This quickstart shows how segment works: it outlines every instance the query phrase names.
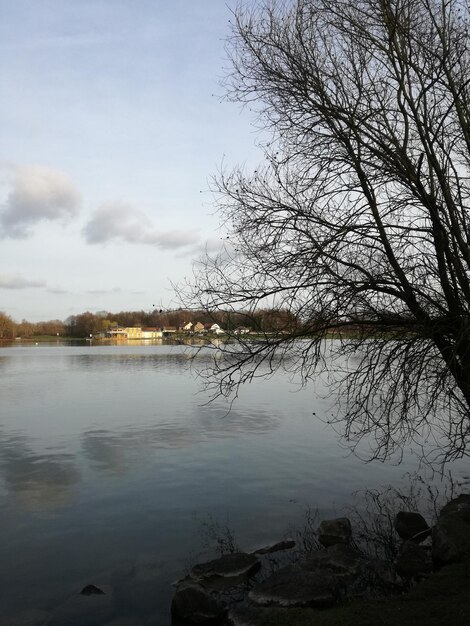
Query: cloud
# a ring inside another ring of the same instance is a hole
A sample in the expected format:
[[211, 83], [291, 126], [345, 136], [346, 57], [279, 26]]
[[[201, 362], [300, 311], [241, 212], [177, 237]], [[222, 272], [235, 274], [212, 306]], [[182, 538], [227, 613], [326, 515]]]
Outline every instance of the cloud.
[[31, 227], [38, 222], [45, 220], [55, 221], [66, 219], [76, 214], [80, 205], [80, 194], [69, 176], [62, 171], [35, 165], [31, 166], [13, 167], [9, 184], [11, 188], [0, 216], [0, 223], [5, 237], [22, 238], [30, 234]]
[[191, 256], [196, 263], [201, 261], [203, 262], [208, 257], [212, 259], [218, 259], [219, 262], [227, 261], [238, 256], [237, 250], [231, 241], [226, 237], [213, 237], [207, 239], [204, 243], [194, 246], [178, 255], [179, 257]]
[[142, 212], [125, 203], [118, 202], [104, 204], [96, 210], [92, 218], [86, 225], [83, 231], [86, 241], [91, 244], [105, 243], [114, 240], [120, 240], [130, 243], [151, 245], [161, 249], [174, 250], [194, 245], [200, 238], [194, 230], [181, 230], [157, 231], [148, 217]]
[[7, 491], [15, 495], [17, 500], [29, 511], [42, 512], [69, 505], [73, 501], [81, 476], [75, 465], [73, 455], [35, 453], [25, 437], [12, 436], [5, 441], [0, 452], [0, 467]]
[[98, 289], [90, 290], [86, 291], [87, 294], [94, 295], [105, 295], [118, 293], [122, 293], [122, 289], [119, 287], [114, 287], [116, 288], [108, 289]]
[[50, 293], [56, 295], [62, 295], [71, 293], [70, 291], [60, 288], [51, 288], [47, 290], [49, 294]]
[[46, 283], [43, 281], [33, 280], [25, 278], [18, 274], [0, 274], [0, 288], [7, 289], [16, 289], [37, 288], [46, 286]]

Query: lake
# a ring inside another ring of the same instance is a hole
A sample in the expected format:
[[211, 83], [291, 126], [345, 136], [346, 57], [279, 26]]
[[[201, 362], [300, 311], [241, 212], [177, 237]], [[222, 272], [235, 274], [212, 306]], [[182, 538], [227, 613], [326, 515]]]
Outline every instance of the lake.
[[343, 506], [352, 502], [352, 492], [389, 483], [399, 484], [406, 470], [415, 468], [415, 460], [407, 457], [401, 466], [377, 463], [365, 464], [338, 444], [337, 436], [322, 418], [328, 418], [328, 405], [309, 388], [299, 391], [281, 374], [245, 387], [231, 410], [223, 399], [207, 405], [207, 397], [198, 392], [198, 380], [191, 374], [186, 347], [168, 345], [70, 346], [58, 345], [18, 345], [0, 348], [0, 502], [1, 510], [0, 587], [2, 613], [18, 620], [14, 623], [42, 624], [51, 610], [57, 624], [74, 623], [73, 597], [88, 583], [113, 588], [113, 605], [106, 614], [96, 616], [95, 624], [170, 624], [168, 610], [173, 591], [171, 583], [183, 574], [188, 564], [201, 557], [204, 546], [204, 523], [210, 520], [231, 526], [242, 548], [253, 549], [279, 539], [300, 520], [307, 505], [318, 508], [322, 517], [337, 515]]

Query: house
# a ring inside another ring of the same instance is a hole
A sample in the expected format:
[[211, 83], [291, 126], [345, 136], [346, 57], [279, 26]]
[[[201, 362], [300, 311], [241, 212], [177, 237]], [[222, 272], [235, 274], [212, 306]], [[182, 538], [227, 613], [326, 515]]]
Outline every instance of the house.
[[242, 335], [249, 334], [251, 331], [251, 329], [247, 327], [238, 327], [234, 330], [234, 334], [238, 335]]
[[143, 328], [135, 326], [137, 327], [126, 327], [125, 330], [127, 332], [127, 336], [128, 340], [139, 340], [143, 338], [142, 335], [142, 329]]
[[190, 322], [184, 325], [183, 324], [182, 331], [185, 332], [191, 332], [192, 330], [193, 324], [194, 323]]
[[204, 325], [200, 322], [196, 322], [196, 323], [193, 328], [194, 332], [196, 333], [200, 333], [204, 331], [205, 329]]
[[216, 323], [210, 325], [209, 332], [216, 334], [223, 334], [226, 332], [222, 329], [221, 329], [220, 325]]
[[146, 328], [142, 328], [142, 339], [150, 340], [160, 338], [164, 335], [161, 328], [152, 327], [148, 327]]
[[125, 328], [121, 327], [112, 327], [111, 329], [110, 327], [106, 333], [106, 336], [111, 338], [118, 339], [127, 339], [127, 332]]

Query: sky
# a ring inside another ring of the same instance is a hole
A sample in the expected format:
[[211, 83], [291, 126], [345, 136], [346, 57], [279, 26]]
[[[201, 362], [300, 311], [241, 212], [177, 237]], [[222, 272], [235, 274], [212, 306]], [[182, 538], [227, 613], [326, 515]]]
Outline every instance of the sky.
[[16, 321], [60, 319], [86, 311], [148, 310], [177, 306], [172, 285], [192, 277], [192, 265], [204, 249], [214, 249], [224, 236], [209, 188], [211, 178], [222, 166], [251, 165], [262, 159], [252, 118], [240, 105], [222, 100], [224, 90], [220, 83], [229, 66], [225, 45], [236, 0], [0, 0], [0, 309]]

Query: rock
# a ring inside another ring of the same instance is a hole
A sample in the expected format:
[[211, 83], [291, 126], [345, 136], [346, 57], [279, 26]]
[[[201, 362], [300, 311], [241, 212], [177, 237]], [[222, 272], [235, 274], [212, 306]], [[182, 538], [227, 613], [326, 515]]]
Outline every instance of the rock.
[[394, 522], [394, 527], [400, 538], [406, 540], [411, 540], [419, 543], [428, 537], [431, 533], [431, 529], [422, 515], [415, 512], [400, 511], [396, 516]]
[[347, 585], [353, 583], [360, 573], [363, 565], [363, 560], [351, 547], [341, 544], [337, 544], [324, 551], [319, 551], [299, 562], [282, 568], [254, 587], [249, 594], [249, 598], [258, 605], [265, 606], [273, 605], [283, 607], [326, 606], [336, 603], [345, 592]]
[[228, 623], [232, 626], [263, 626], [266, 622], [266, 617], [271, 613], [272, 609], [271, 610], [264, 608], [251, 605], [248, 603], [241, 603], [231, 608], [228, 614]]
[[327, 606], [334, 604], [336, 600], [335, 587], [335, 581], [332, 576], [328, 576], [318, 571], [303, 570], [294, 566], [287, 566], [277, 571], [250, 591], [249, 598], [258, 605], [265, 606], [274, 605], [284, 607]]
[[434, 562], [438, 565], [446, 565], [470, 557], [470, 494], [463, 494], [448, 503], [447, 505], [442, 508], [437, 523], [432, 532], [432, 554]]
[[263, 555], [277, 552], [282, 551], [293, 548], [296, 544], [294, 540], [285, 540], [266, 547], [261, 548], [253, 552], [252, 554], [257, 555]]
[[90, 585], [85, 586], [80, 593], [82, 595], [98, 595], [105, 594], [105, 592], [99, 588], [92, 584], [88, 584]]
[[470, 494], [462, 494], [451, 501], [441, 509], [439, 517], [442, 518], [448, 515], [452, 514], [456, 514], [464, 521], [470, 523]]
[[183, 583], [177, 589], [172, 601], [171, 608], [172, 615], [190, 624], [202, 624], [219, 623], [226, 611], [226, 607], [212, 597], [201, 585], [194, 583]]
[[432, 529], [432, 558], [436, 565], [440, 566], [449, 564], [460, 561], [463, 555], [457, 543], [452, 535], [456, 533], [450, 532], [445, 523], [440, 522]]
[[217, 559], [204, 563], [195, 565], [191, 570], [189, 575], [194, 581], [202, 582], [216, 577], [231, 578], [237, 578], [243, 576], [250, 576], [257, 572], [261, 565], [259, 559], [252, 554], [242, 553], [235, 553], [225, 555]]
[[430, 550], [422, 546], [418, 545], [413, 541], [405, 541], [400, 548], [399, 553], [395, 561], [394, 566], [395, 570], [402, 578], [409, 579], [413, 578], [417, 579], [425, 577], [432, 572], [432, 562]]
[[[358, 576], [364, 564], [364, 561], [361, 555], [351, 547], [343, 544], [335, 544], [327, 549], [326, 554], [327, 556], [322, 567], [332, 571], [338, 577], [340, 577], [344, 580], [351, 580]], [[312, 560], [312, 557], [306, 560], [307, 564]], [[319, 555], [323, 554], [321, 551]]]
[[403, 587], [402, 580], [398, 575], [392, 563], [387, 560], [377, 559], [373, 559], [367, 562], [367, 566], [364, 571], [364, 590], [366, 593], [370, 591], [375, 595], [390, 595]]
[[350, 543], [352, 535], [351, 523], [348, 518], [335, 518], [337, 519], [326, 520], [322, 521], [318, 529], [318, 539], [321, 544], [326, 547], [338, 544], [346, 544]]
[[100, 588], [103, 593], [94, 593], [88, 594], [76, 593], [63, 603], [53, 610], [51, 620], [47, 625], [54, 626], [81, 626], [85, 624], [88, 626], [100, 626], [117, 617], [113, 588], [101, 584]]

